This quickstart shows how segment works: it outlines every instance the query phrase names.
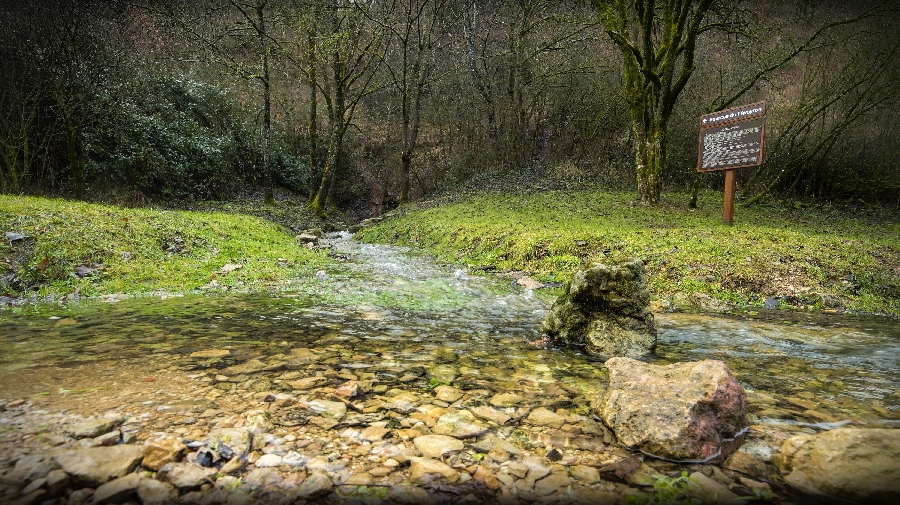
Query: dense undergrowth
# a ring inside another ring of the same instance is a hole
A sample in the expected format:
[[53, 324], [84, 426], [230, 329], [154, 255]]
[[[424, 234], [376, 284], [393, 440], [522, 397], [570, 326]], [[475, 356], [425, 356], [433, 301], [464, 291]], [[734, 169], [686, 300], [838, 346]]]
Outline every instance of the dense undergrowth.
[[290, 231], [282, 226], [260, 218], [235, 213], [134, 209], [64, 200], [6, 196], [0, 197], [0, 230], [26, 236], [19, 240], [3, 240], [0, 244], [0, 294], [16, 297], [58, 300], [69, 296], [94, 296], [114, 293], [135, 294], [162, 292], [216, 291], [226, 289], [257, 289], [308, 276], [330, 262], [323, 252], [308, 250], [297, 244]]
[[893, 213], [823, 206], [797, 208], [771, 204], [737, 209], [733, 227], [721, 223], [721, 193], [701, 193], [699, 209], [687, 208], [687, 195], [671, 195], [659, 206], [636, 205], [634, 193], [585, 190], [508, 193], [483, 193], [435, 206], [427, 204], [407, 206], [396, 217], [357, 234], [361, 240], [412, 245], [428, 250], [442, 260], [465, 263], [473, 267], [493, 266], [499, 270], [523, 270], [544, 281], [564, 283], [574, 270], [587, 262], [641, 257], [648, 268], [651, 293], [657, 298], [685, 302], [700, 293], [733, 305], [761, 305], [765, 303], [814, 308], [840, 308], [900, 315], [900, 222]]

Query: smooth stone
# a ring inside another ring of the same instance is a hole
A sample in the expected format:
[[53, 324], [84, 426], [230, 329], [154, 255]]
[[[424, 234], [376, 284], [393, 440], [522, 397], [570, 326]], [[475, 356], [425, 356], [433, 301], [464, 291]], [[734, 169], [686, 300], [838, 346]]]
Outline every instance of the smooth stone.
[[442, 435], [426, 435], [415, 438], [413, 442], [417, 449], [421, 452], [424, 457], [438, 459], [446, 452], [462, 450], [464, 446], [463, 442], [453, 437]]
[[374, 484], [374, 477], [370, 473], [366, 472], [361, 473], [356, 473], [352, 475], [344, 481], [344, 485], [367, 486]]
[[206, 483], [212, 483], [217, 472], [215, 468], [204, 468], [188, 463], [169, 463], [158, 471], [158, 478], [163, 481], [171, 484], [182, 491], [188, 491], [198, 489], [202, 485]]
[[283, 460], [282, 456], [274, 454], [265, 454], [256, 461], [255, 466], [258, 467], [276, 467], [281, 465]]
[[282, 464], [290, 466], [302, 466], [306, 464], [307, 458], [299, 453], [295, 451], [290, 451], [282, 457]]
[[307, 348], [295, 348], [291, 350], [290, 359], [293, 362], [299, 364], [308, 364], [318, 362], [320, 358], [318, 354], [311, 350]]
[[92, 441], [98, 446], [110, 446], [118, 444], [121, 437], [121, 433], [119, 430], [115, 430], [108, 433], [95, 437]]
[[338, 421], [346, 415], [347, 408], [344, 403], [325, 400], [315, 400], [308, 403], [308, 407], [319, 415], [325, 417], [327, 417]]
[[601, 480], [599, 471], [594, 467], [582, 465], [573, 465], [570, 470], [570, 475], [578, 481], [584, 484], [589, 485], [599, 482]]
[[414, 486], [407, 484], [399, 484], [401, 485], [391, 486], [388, 490], [388, 503], [395, 503], [403, 505], [429, 505], [433, 503], [432, 499], [426, 490], [420, 487]]
[[459, 473], [448, 465], [434, 459], [418, 457], [410, 457], [410, 481], [414, 483], [422, 482], [427, 474], [438, 474], [442, 476], [450, 482], [455, 482], [459, 480]]
[[120, 418], [97, 418], [95, 419], [88, 419], [69, 426], [65, 430], [68, 435], [75, 439], [94, 438], [107, 433], [121, 425], [124, 420]]
[[254, 358], [243, 363], [228, 367], [222, 370], [221, 373], [228, 376], [236, 375], [249, 374], [261, 371], [267, 367], [267, 365], [258, 359]]
[[219, 358], [231, 355], [230, 354], [230, 350], [224, 349], [211, 349], [207, 350], [203, 350], [194, 352], [190, 354], [190, 358]]
[[470, 411], [474, 415], [479, 418], [494, 422], [502, 426], [506, 424], [511, 418], [510, 416], [498, 410], [491, 407], [482, 405], [477, 407], [471, 408]]
[[432, 430], [434, 434], [441, 435], [446, 435], [457, 438], [466, 438], [478, 436], [488, 431], [488, 428], [477, 421], [473, 414], [465, 410], [448, 413], [441, 416]]
[[360, 436], [364, 440], [370, 442], [376, 442], [382, 440], [391, 430], [387, 428], [378, 426], [369, 426], [363, 430]]
[[496, 407], [512, 407], [517, 406], [524, 402], [525, 398], [519, 395], [512, 393], [499, 393], [490, 398], [489, 403]]
[[118, 503], [123, 503], [136, 493], [139, 483], [145, 477], [139, 473], [132, 473], [106, 483], [98, 487], [94, 492], [92, 503], [98, 505], [104, 505]]
[[437, 399], [450, 403], [455, 402], [460, 399], [463, 395], [462, 391], [454, 387], [447, 385], [442, 385], [435, 388], [434, 389]]
[[739, 499], [739, 496], [732, 492], [728, 488], [703, 474], [699, 472], [695, 472], [689, 476], [693, 481], [689, 486], [689, 493], [691, 497], [699, 499], [704, 504], [725, 504], [729, 503], [733, 500]]
[[722, 467], [731, 470], [755, 477], [762, 477], [766, 475], [766, 465], [760, 460], [748, 453], [738, 450], [730, 456], [722, 463]]
[[813, 435], [794, 436], [785, 441], [778, 455], [773, 459], [785, 476], [785, 481], [791, 486], [809, 494], [834, 496], [839, 499], [863, 503], [891, 504], [900, 503], [900, 429], [839, 428]]
[[497, 478], [491, 470], [482, 465], [478, 465], [472, 474], [472, 478], [477, 481], [483, 482], [485, 486], [492, 490], [496, 491], [502, 487], [502, 483]]
[[168, 505], [178, 500], [179, 492], [172, 484], [153, 479], [147, 478], [140, 481], [136, 490], [138, 496], [142, 505]]
[[269, 467], [263, 468], [256, 468], [248, 472], [243, 478], [243, 483], [253, 487], [261, 488], [267, 486], [274, 486], [282, 483], [283, 479], [281, 473], [274, 469]]
[[53, 457], [54, 461], [70, 476], [73, 484], [94, 487], [101, 485], [113, 479], [122, 477], [129, 473], [138, 466], [144, 455], [145, 447], [138, 445], [119, 445], [108, 447], [98, 447], [62, 452]]
[[316, 376], [317, 377], [310, 377], [302, 379], [290, 381], [289, 384], [292, 388], [299, 390], [308, 390], [325, 384], [329, 382], [328, 378]]
[[63, 469], [55, 469], [48, 473], [45, 479], [45, 487], [50, 498], [60, 496], [68, 486], [70, 480], [68, 475]]
[[272, 431], [274, 428], [274, 424], [272, 423], [271, 416], [267, 410], [259, 409], [254, 409], [243, 413], [242, 416], [246, 421], [245, 426], [251, 433], [256, 434], [266, 433]]
[[528, 416], [527, 419], [531, 424], [539, 426], [548, 426], [559, 429], [566, 423], [566, 418], [547, 409], [542, 407], [533, 410]]
[[223, 444], [233, 451], [235, 457], [241, 458], [247, 455], [251, 447], [252, 435], [249, 429], [243, 428], [219, 428], [209, 432], [207, 436], [203, 438], [202, 443], [206, 446], [214, 450], [219, 451], [219, 444]]
[[687, 461], [706, 461], [721, 454], [725, 448], [724, 441], [731, 439], [747, 427], [746, 414], [746, 395], [723, 361], [711, 360], [673, 364], [663, 366], [651, 365], [630, 358], [617, 357], [608, 360], [605, 365], [609, 371], [609, 388], [594, 404], [604, 423], [612, 429], [620, 443], [631, 449], [636, 449], [664, 459]]
[[353, 380], [348, 380], [348, 381], [339, 386], [335, 391], [335, 395], [339, 397], [347, 399], [355, 397], [359, 392], [359, 385], [357, 381]]
[[43, 454], [34, 454], [19, 458], [11, 472], [4, 476], [4, 481], [15, 483], [26, 483], [38, 479], [47, 477], [50, 472], [60, 467], [53, 459], [49, 459]]
[[165, 464], [178, 461], [183, 453], [186, 449], [185, 445], [177, 439], [168, 438], [157, 441], [152, 441], [146, 445], [146, 449], [142, 463], [142, 466], [151, 470], [156, 471], [162, 468]]
[[548, 496], [560, 490], [565, 490], [571, 483], [571, 481], [565, 473], [557, 473], [555, 472], [539, 480], [534, 483], [534, 494], [537, 496]]
[[319, 472], [315, 472], [308, 476], [300, 486], [297, 492], [297, 497], [308, 500], [315, 500], [330, 494], [334, 487], [332, 480], [326, 474]]

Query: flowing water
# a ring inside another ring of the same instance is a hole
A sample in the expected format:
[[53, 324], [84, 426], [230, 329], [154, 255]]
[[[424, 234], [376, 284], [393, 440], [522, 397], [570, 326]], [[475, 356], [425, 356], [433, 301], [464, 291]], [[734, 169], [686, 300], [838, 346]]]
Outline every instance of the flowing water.
[[[267, 388], [290, 390], [278, 377], [291, 367], [291, 349], [317, 349], [327, 365], [384, 390], [398, 384], [421, 389], [448, 381], [460, 388], [546, 396], [546, 404], [586, 413], [591, 398], [604, 390], [607, 379], [603, 366], [574, 349], [534, 349], [527, 344], [542, 337], [538, 329], [552, 300], [514, 285], [501, 276], [479, 275], [435, 262], [421, 254], [391, 246], [360, 244], [345, 234], [330, 238], [335, 251], [346, 258], [344, 270], [321, 273], [293, 291], [276, 294], [197, 296], [126, 300], [118, 303], [99, 303], [38, 315], [3, 316], [0, 341], [0, 399], [27, 398], [43, 406], [90, 414], [108, 408], [153, 403], [161, 396], [191, 400], [198, 376], [257, 359]], [[778, 440], [800, 431], [810, 433], [845, 425], [888, 427], [900, 424], [900, 323], [886, 318], [772, 311], [753, 315], [731, 316], [683, 313], [658, 314], [659, 342], [656, 364], [711, 358], [724, 360], [748, 392], [752, 425]], [[206, 355], [197, 351], [230, 350], [227, 356]]]

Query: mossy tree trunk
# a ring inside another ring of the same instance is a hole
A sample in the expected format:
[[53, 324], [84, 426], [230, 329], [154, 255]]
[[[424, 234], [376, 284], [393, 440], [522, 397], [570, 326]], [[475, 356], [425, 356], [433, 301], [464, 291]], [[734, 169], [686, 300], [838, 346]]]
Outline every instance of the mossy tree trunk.
[[713, 0], [637, 0], [630, 2], [623, 0], [592, 0], [606, 32], [622, 53], [624, 73], [623, 90], [629, 107], [633, 128], [639, 202], [658, 203], [662, 187], [662, 177], [666, 168], [667, 126], [679, 94], [683, 91], [694, 70], [694, 57], [697, 37], [706, 30], [722, 28], [723, 24], [703, 24]]

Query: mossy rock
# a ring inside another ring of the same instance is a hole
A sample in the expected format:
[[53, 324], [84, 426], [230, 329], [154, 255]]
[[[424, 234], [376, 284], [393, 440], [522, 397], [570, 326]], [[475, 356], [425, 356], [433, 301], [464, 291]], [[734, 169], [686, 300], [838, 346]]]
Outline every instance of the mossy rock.
[[603, 360], [616, 356], [639, 358], [647, 357], [653, 352], [657, 341], [653, 315], [649, 308], [649, 294], [647, 290], [647, 280], [642, 261], [634, 259], [615, 264], [603, 264], [595, 263], [575, 273], [563, 293], [554, 303], [542, 328], [556, 343], [583, 347], [587, 353]]

